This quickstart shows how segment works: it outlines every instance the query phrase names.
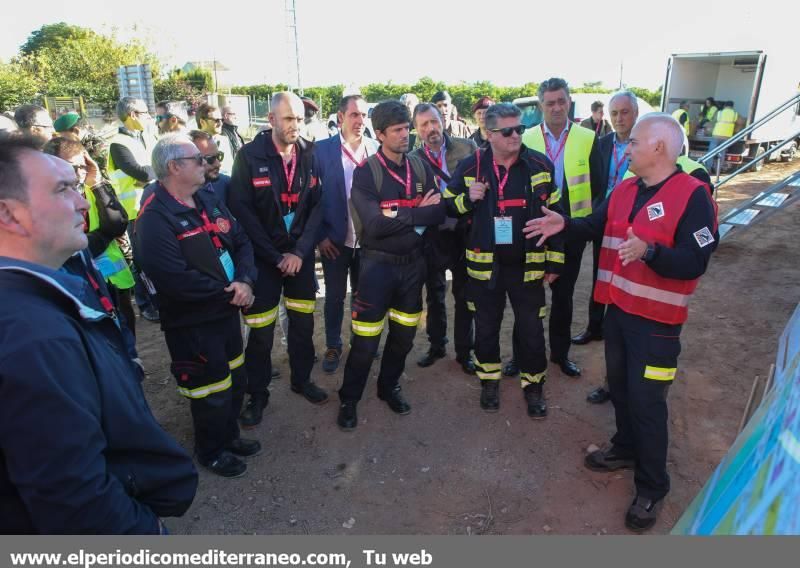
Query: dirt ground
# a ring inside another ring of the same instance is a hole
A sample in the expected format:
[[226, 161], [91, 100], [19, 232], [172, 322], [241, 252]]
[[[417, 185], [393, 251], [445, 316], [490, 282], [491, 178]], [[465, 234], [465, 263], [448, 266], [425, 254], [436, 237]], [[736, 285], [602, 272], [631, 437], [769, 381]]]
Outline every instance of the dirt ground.
[[[166, 521], [171, 532], [201, 534], [626, 534], [622, 519], [633, 493], [631, 472], [603, 476], [582, 468], [585, 447], [604, 443], [614, 431], [612, 405], [587, 404], [584, 397], [604, 376], [603, 344], [574, 347], [570, 355], [583, 367], [583, 378], [568, 379], [552, 364], [546, 389], [550, 412], [547, 420], [534, 422], [527, 417], [518, 379], [502, 380], [500, 413], [487, 414], [478, 409], [479, 381], [464, 374], [450, 355], [426, 370], [414, 364], [428, 347], [421, 325], [401, 384], [414, 410], [408, 416], [396, 416], [375, 395], [376, 364], [360, 409], [358, 430], [345, 434], [336, 427], [337, 399], [322, 407], [313, 406], [289, 390], [287, 357], [277, 338], [273, 357], [284, 377], [273, 382], [271, 401], [262, 424], [244, 435], [260, 439], [266, 451], [249, 461], [248, 475], [234, 480], [221, 479], [201, 469], [199, 490], [193, 505], [183, 518]], [[669, 465], [673, 487], [654, 532], [667, 533], [702, 486], [731, 444], [755, 375], [765, 375], [775, 357], [776, 341], [800, 297], [800, 204], [796, 204], [753, 227], [730, 236], [718, 250], [692, 302], [689, 320], [683, 331], [679, 375], [670, 393], [670, 440]], [[163, 338], [156, 325], [139, 321], [139, 349], [148, 371], [144, 388], [157, 418], [187, 449], [193, 446], [188, 404], [176, 393]], [[768, 164], [762, 172], [741, 176], [721, 190], [720, 213], [800, 167], [795, 164]], [[576, 310], [573, 333], [583, 329], [587, 316], [591, 255], [588, 248], [575, 296]], [[325, 375], [316, 365], [313, 379], [333, 394], [341, 383], [343, 363], [335, 375]], [[508, 307], [501, 337], [503, 359], [510, 357], [511, 313]], [[324, 346], [321, 298], [317, 305], [315, 343], [321, 356]]]

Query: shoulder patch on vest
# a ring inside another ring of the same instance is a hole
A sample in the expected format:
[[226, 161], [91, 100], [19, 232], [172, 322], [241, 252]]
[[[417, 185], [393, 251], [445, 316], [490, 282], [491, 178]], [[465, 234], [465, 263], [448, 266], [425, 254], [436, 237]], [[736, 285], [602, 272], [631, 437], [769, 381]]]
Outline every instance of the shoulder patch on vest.
[[647, 207], [647, 211], [649, 220], [653, 221], [664, 216], [665, 215], [663, 203], [662, 202], [658, 202]]
[[715, 242], [714, 236], [707, 226], [693, 233], [695, 239], [699, 246], [702, 248], [714, 242]]

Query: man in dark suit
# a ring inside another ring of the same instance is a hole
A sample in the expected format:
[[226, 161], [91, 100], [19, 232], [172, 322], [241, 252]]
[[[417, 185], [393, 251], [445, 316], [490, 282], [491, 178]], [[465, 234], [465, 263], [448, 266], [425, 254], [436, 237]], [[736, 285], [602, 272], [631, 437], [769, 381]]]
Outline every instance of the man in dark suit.
[[[629, 159], [625, 153], [629, 140], [630, 133], [638, 117], [638, 105], [636, 96], [631, 91], [621, 91], [613, 95], [609, 103], [609, 114], [614, 131], [598, 139], [596, 147], [599, 158], [594, 173], [595, 183], [601, 190], [595, 196], [594, 208], [607, 199], [616, 185], [621, 182], [628, 169]], [[593, 340], [602, 340], [602, 332], [605, 309], [605, 305], [593, 301], [594, 283], [596, 282], [601, 241], [594, 241], [593, 246], [593, 255], [592, 290], [589, 300], [589, 318], [587, 328], [571, 339], [574, 345], [584, 345]], [[587, 398], [591, 403], [602, 403], [609, 399], [609, 392], [602, 386], [591, 392]]]
[[341, 328], [343, 319], [343, 308], [349, 272], [351, 284], [358, 281], [359, 250], [349, 207], [350, 192], [355, 167], [377, 151], [379, 145], [370, 138], [363, 136], [368, 110], [365, 100], [359, 95], [351, 95], [343, 98], [340, 103], [337, 117], [341, 127], [339, 135], [320, 141], [315, 147], [315, 154], [322, 191], [323, 220], [318, 238], [318, 246], [322, 260], [325, 286], [325, 303], [324, 312], [327, 348], [322, 363], [323, 372], [333, 373], [337, 370], [342, 352]]

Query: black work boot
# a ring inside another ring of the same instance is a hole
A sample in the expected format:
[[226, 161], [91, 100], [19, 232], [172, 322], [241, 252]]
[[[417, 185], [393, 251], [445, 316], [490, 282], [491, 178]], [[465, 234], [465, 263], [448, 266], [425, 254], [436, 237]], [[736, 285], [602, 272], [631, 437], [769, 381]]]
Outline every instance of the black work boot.
[[246, 405], [239, 418], [240, 425], [245, 429], [252, 428], [259, 424], [262, 420], [264, 410], [267, 406], [269, 401], [269, 392], [255, 393], [251, 395]]
[[423, 367], [428, 367], [434, 364], [437, 360], [446, 357], [446, 349], [442, 346], [435, 346], [431, 345], [431, 346], [427, 352], [422, 358], [417, 361], [418, 366]]
[[515, 359], [511, 358], [503, 367], [502, 370], [502, 374], [507, 377], [513, 377], [518, 375], [520, 371], [519, 367]]
[[543, 394], [543, 383], [535, 383], [527, 385], [524, 389], [524, 397], [527, 403], [527, 412], [529, 417], [533, 419], [544, 419], [547, 415], [547, 406]]
[[341, 401], [339, 412], [337, 418], [337, 424], [342, 431], [351, 431], [355, 429], [358, 423], [357, 410], [357, 401]]
[[612, 444], [588, 454], [585, 458], [584, 463], [585, 467], [593, 471], [602, 472], [612, 472], [621, 469], [633, 469], [635, 462], [633, 453], [617, 447]]
[[625, 524], [628, 529], [637, 533], [645, 532], [653, 527], [656, 521], [663, 499], [654, 500], [637, 495], [628, 510], [625, 517]]
[[480, 407], [485, 411], [490, 413], [497, 412], [499, 409], [500, 404], [499, 393], [499, 381], [495, 380], [481, 380], [481, 386]]
[[216, 475], [227, 478], [235, 478], [244, 475], [247, 469], [247, 465], [241, 460], [227, 452], [222, 452], [218, 457], [207, 461], [198, 460], [201, 465]]
[[307, 400], [313, 404], [319, 405], [327, 403], [329, 399], [327, 392], [316, 385], [313, 381], [310, 380], [301, 386], [292, 385], [291, 388], [292, 392], [302, 395]]

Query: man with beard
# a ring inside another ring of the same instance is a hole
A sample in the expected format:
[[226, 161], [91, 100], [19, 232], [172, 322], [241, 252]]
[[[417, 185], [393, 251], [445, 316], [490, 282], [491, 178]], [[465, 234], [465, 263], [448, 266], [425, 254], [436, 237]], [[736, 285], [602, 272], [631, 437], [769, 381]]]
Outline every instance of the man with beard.
[[314, 249], [321, 219], [320, 192], [313, 159], [313, 144], [299, 137], [304, 118], [304, 107], [299, 97], [291, 92], [278, 92], [272, 98], [269, 119], [272, 128], [261, 132], [237, 153], [228, 198], [230, 208], [243, 225], [253, 244], [258, 275], [255, 287], [255, 303], [245, 314], [245, 321], [251, 328], [246, 354], [249, 400], [241, 418], [243, 427], [253, 427], [260, 423], [269, 399], [268, 386], [271, 380], [271, 351], [280, 298], [282, 291], [289, 319], [288, 348], [291, 373], [291, 390], [314, 404], [322, 404], [328, 401], [328, 394], [310, 379], [314, 356], [313, 334], [316, 285], [314, 270]]
[[[446, 355], [447, 331], [446, 297], [446, 271], [450, 270], [452, 274], [452, 291], [455, 303], [454, 334], [456, 358], [465, 373], [474, 375], [475, 369], [471, 354], [474, 330], [473, 315], [468, 306], [465, 291], [467, 279], [465, 260], [465, 241], [468, 230], [468, 217], [457, 219], [450, 217], [438, 229], [430, 231], [430, 249], [427, 253], [426, 303], [427, 307], [426, 330], [430, 344], [428, 352], [416, 363], [422, 367], [427, 367]], [[433, 104], [423, 103], [414, 108], [413, 122], [422, 145], [411, 153], [427, 163], [433, 171], [440, 191], [446, 196], [447, 185], [459, 162], [476, 151], [476, 145], [471, 140], [448, 135], [444, 130], [443, 120], [437, 107]]]
[[355, 215], [355, 229], [362, 246], [362, 254], [357, 296], [353, 303], [352, 320], [352, 345], [345, 368], [343, 383], [339, 393], [341, 403], [337, 420], [338, 427], [346, 431], [355, 429], [358, 423], [356, 407], [363, 394], [387, 315], [390, 323], [377, 383], [378, 395], [394, 413], [406, 415], [412, 409], [403, 396], [399, 383], [422, 311], [421, 292], [425, 274], [424, 250], [430, 230], [445, 220], [445, 210], [431, 168], [416, 156], [408, 155], [410, 116], [406, 107], [398, 101], [385, 101], [374, 108], [372, 120], [381, 149], [355, 169], [351, 199]]

